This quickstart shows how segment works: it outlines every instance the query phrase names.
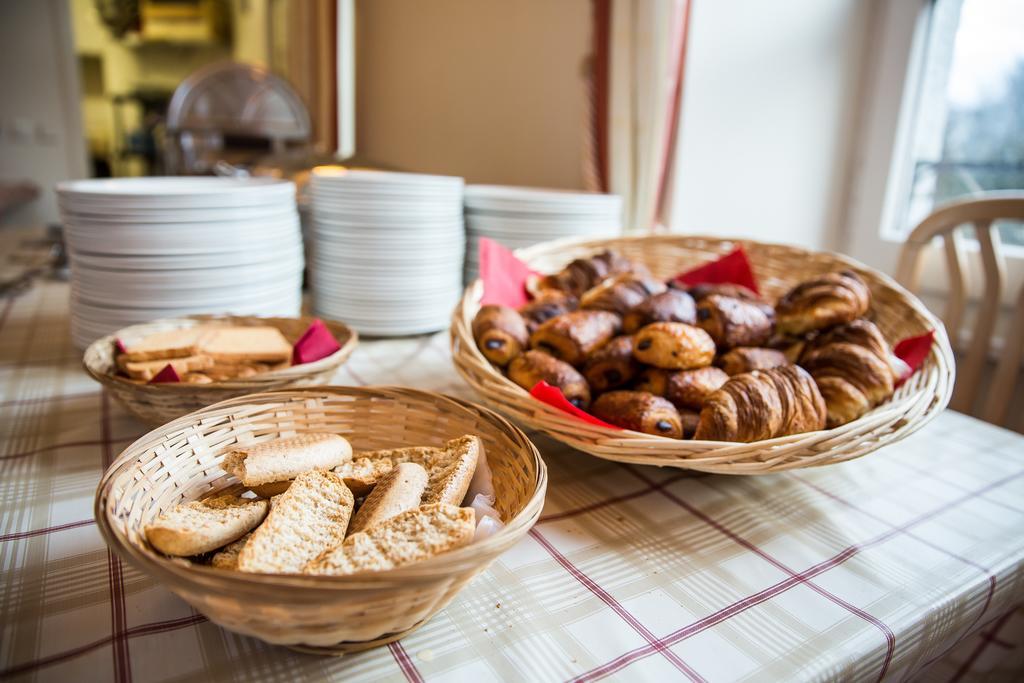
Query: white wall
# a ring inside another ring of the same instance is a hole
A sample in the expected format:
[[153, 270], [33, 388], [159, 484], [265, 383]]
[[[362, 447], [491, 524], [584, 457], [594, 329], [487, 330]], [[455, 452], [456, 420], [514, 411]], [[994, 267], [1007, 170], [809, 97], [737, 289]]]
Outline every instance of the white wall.
[[676, 188], [669, 220], [672, 231], [746, 237], [813, 247], [836, 248], [847, 188], [849, 154], [871, 4], [868, 0], [788, 0], [770, 3], [759, 0], [693, 0], [677, 161], [673, 181]]
[[44, 190], [43, 196], [4, 219], [4, 224], [35, 225], [59, 220], [53, 184], [64, 179], [82, 177], [86, 174], [85, 147], [80, 117], [76, 63], [72, 48], [69, 7], [66, 0], [35, 0], [31, 2], [0, 2], [0, 149], [0, 181], [32, 180]]

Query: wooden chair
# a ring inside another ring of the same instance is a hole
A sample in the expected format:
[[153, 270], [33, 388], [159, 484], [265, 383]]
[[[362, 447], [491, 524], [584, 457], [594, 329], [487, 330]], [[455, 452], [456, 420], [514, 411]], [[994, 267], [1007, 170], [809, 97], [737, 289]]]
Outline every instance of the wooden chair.
[[[969, 345], [957, 370], [956, 384], [950, 407], [961, 412], [972, 413], [985, 367], [991, 352], [990, 343], [995, 329], [1006, 284], [1006, 266], [995, 221], [1003, 219], [1024, 220], [1024, 192], [998, 192], [950, 203], [939, 208], [923, 220], [910, 234], [901, 252], [896, 276], [898, 281], [913, 292], [918, 288], [925, 249], [941, 237], [950, 287], [942, 319], [955, 348], [968, 299], [967, 246], [961, 229], [972, 224], [978, 242], [984, 275], [984, 285]], [[989, 422], [1002, 425], [1007, 418], [1024, 350], [1024, 286], [1017, 297], [1012, 319], [987, 397], [978, 416]]]

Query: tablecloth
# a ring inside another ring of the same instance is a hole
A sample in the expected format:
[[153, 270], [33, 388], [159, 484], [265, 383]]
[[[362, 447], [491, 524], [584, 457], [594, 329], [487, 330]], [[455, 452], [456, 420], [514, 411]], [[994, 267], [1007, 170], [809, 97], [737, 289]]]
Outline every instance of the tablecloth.
[[[620, 465], [568, 450], [537, 434], [536, 440], [551, 471], [544, 515], [528, 537], [492, 565], [423, 628], [391, 646], [336, 659], [299, 654], [221, 629], [106, 549], [91, 515], [94, 490], [104, 468], [146, 429], [116, 406], [80, 369], [80, 354], [69, 343], [66, 283], [42, 282], [17, 299], [0, 300], [0, 630], [0, 677], [47, 681], [355, 680], [360, 681], [599, 680], [902, 680], [917, 674], [923, 680], [1009, 680], [1022, 665], [1024, 620], [1017, 608], [1024, 595], [1024, 437], [949, 411], [907, 440], [848, 464], [757, 477], [693, 476], [682, 470]], [[399, 383], [473, 398], [451, 365], [446, 333], [412, 339], [365, 341], [334, 379], [340, 384]]]

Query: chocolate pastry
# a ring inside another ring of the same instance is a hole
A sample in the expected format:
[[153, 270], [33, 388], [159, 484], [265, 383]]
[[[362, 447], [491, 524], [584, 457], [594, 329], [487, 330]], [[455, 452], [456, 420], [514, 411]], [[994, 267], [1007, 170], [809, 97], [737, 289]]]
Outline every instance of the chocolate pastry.
[[581, 309], [605, 310], [622, 316], [628, 311], [656, 294], [666, 291], [666, 286], [660, 281], [653, 278], [646, 273], [623, 273], [607, 279], [584, 293], [580, 300]]
[[636, 333], [634, 343], [634, 356], [643, 363], [665, 369], [689, 369], [711, 365], [715, 352], [715, 344], [709, 335], [700, 328], [682, 323], [666, 322], [648, 324]]
[[667, 400], [649, 393], [633, 391], [612, 391], [601, 395], [595, 400], [591, 409], [591, 413], [605, 422], [627, 429], [677, 439], [682, 438], [683, 433], [680, 415], [674, 406]]
[[774, 321], [774, 308], [759, 295], [752, 290], [742, 285], [731, 283], [721, 283], [713, 284], [705, 283], [692, 286], [687, 290], [695, 300], [699, 302], [709, 296], [714, 295], [724, 296], [756, 304], [770, 318]]
[[519, 312], [526, 322], [528, 331], [532, 333], [540, 325], [550, 319], [579, 308], [579, 301], [575, 296], [556, 290], [543, 290], [532, 300], [520, 308]]
[[621, 330], [621, 319], [615, 314], [605, 311], [580, 310], [568, 313], [549, 320], [538, 327], [530, 336], [530, 346], [576, 366], [582, 365], [588, 355], [600, 348]]
[[813, 378], [799, 366], [787, 365], [734, 376], [719, 389], [708, 396], [701, 411], [699, 424], [695, 435], [695, 439], [737, 442], [750, 442], [824, 429], [826, 418], [825, 402]]
[[700, 415], [699, 411], [682, 409], [679, 411], [683, 432], [683, 438], [689, 439], [694, 437], [699, 423]]
[[498, 305], [487, 305], [482, 307], [474, 318], [472, 326], [473, 335], [479, 349], [489, 361], [503, 367], [526, 348], [528, 337], [526, 323], [517, 311], [509, 307]]
[[640, 370], [640, 365], [633, 356], [633, 336], [624, 335], [613, 339], [588, 357], [584, 365], [583, 373], [593, 390], [600, 393], [623, 385], [631, 381]]
[[718, 357], [714, 362], [730, 376], [792, 363], [784, 352], [776, 349], [759, 347], [737, 347]]
[[806, 351], [800, 360], [801, 366], [811, 373], [825, 399], [828, 413], [827, 422], [829, 428], [840, 426], [858, 418], [875, 406], [890, 398], [894, 392], [895, 375], [886, 359], [880, 358], [868, 348], [847, 342], [834, 342]]
[[771, 338], [773, 323], [771, 318], [762, 307], [755, 303], [717, 294], [709, 294], [697, 302], [697, 324], [709, 334], [719, 349], [725, 350], [740, 346], [762, 346]]
[[699, 411], [708, 395], [722, 386], [729, 378], [725, 372], [717, 367], [709, 366], [695, 369], [677, 371], [648, 368], [643, 371], [635, 387], [638, 391], [644, 391], [665, 397], [681, 411], [687, 409]]
[[679, 322], [694, 325], [696, 321], [696, 305], [694, 300], [688, 293], [678, 290], [670, 289], [653, 296], [627, 311], [623, 319], [623, 329], [628, 334], [634, 333], [641, 328], [653, 322]]
[[531, 292], [538, 293], [543, 290], [556, 289], [578, 297], [607, 278], [620, 273], [645, 270], [642, 266], [638, 266], [627, 259], [611, 251], [606, 250], [587, 258], [574, 260], [557, 273], [545, 276], [530, 284]]
[[586, 409], [590, 402], [591, 395], [589, 387], [583, 376], [572, 366], [545, 353], [531, 350], [524, 353], [512, 360], [508, 367], [508, 377], [514, 382], [528, 391], [542, 380], [560, 389], [570, 403], [582, 409]]
[[869, 288], [857, 274], [851, 271], [844, 271], [825, 274], [799, 284], [779, 299], [776, 307], [777, 325], [782, 334], [796, 335], [852, 321], [863, 316], [869, 309], [871, 296]]

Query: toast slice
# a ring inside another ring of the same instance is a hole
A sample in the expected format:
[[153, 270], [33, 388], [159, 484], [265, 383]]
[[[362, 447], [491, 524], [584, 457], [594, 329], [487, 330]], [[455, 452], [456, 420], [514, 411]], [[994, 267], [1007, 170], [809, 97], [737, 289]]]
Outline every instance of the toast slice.
[[202, 337], [212, 328], [208, 325], [198, 325], [193, 327], [170, 330], [150, 334], [135, 342], [126, 345], [125, 351], [122, 355], [126, 361], [136, 362], [193, 356], [200, 353], [199, 344]]
[[171, 556], [192, 556], [212, 551], [235, 541], [257, 526], [267, 515], [269, 504], [266, 500], [245, 499], [234, 495], [224, 495], [200, 501], [194, 501], [178, 505], [164, 513], [153, 522], [145, 527], [145, 534], [151, 545], [159, 551]]
[[119, 367], [133, 379], [149, 381], [169, 364], [173, 367], [180, 378], [190, 373], [207, 369], [211, 367], [213, 363], [212, 359], [202, 354], [176, 358], [141, 361], [133, 361], [123, 360], [124, 356], [119, 356], [117, 360]]
[[237, 540], [229, 544], [213, 555], [211, 559], [211, 566], [218, 569], [237, 570], [238, 566], [238, 559], [239, 555], [251, 537], [252, 533], [251, 531]]
[[366, 495], [372, 490], [379, 480], [392, 470], [394, 463], [390, 458], [384, 457], [375, 458], [357, 457], [351, 461], [343, 464], [333, 470], [339, 474], [356, 497], [361, 497]]
[[329, 575], [346, 575], [366, 571], [383, 571], [425, 560], [469, 543], [475, 530], [475, 514], [472, 508], [462, 508], [446, 504], [434, 504], [408, 510], [376, 526], [350, 536], [339, 546], [326, 552], [306, 567], [306, 573]]
[[428, 480], [426, 469], [415, 463], [400, 463], [392, 468], [388, 473], [381, 478], [367, 497], [350, 523], [348, 534], [356, 533], [381, 523], [407, 510], [418, 507]]
[[428, 473], [428, 484], [421, 503], [424, 504], [444, 502], [458, 505], [464, 497], [476, 468], [477, 463], [483, 450], [483, 442], [479, 437], [467, 435], [450, 440], [442, 447], [411, 447], [364, 452], [357, 455], [373, 460], [383, 458], [391, 459], [395, 464], [406, 462], [413, 462], [421, 465]]
[[302, 473], [275, 502], [273, 508], [239, 553], [238, 570], [263, 573], [293, 573], [301, 571], [306, 564], [343, 541], [354, 506], [354, 498], [341, 477], [333, 473], [314, 470]]
[[239, 364], [252, 362], [279, 363], [291, 360], [292, 354], [292, 346], [277, 328], [269, 326], [230, 326], [215, 328], [201, 340], [202, 353], [210, 356], [219, 364]]
[[236, 448], [226, 454], [221, 467], [226, 471], [237, 476], [245, 486], [255, 486], [294, 479], [301, 473], [311, 470], [328, 471], [352, 459], [352, 449], [348, 441], [339, 435], [330, 433], [306, 433], [295, 436]]

